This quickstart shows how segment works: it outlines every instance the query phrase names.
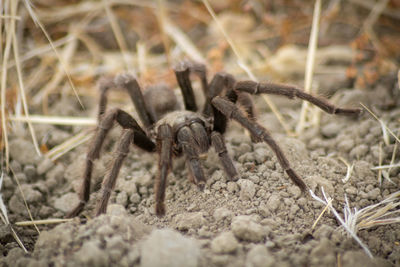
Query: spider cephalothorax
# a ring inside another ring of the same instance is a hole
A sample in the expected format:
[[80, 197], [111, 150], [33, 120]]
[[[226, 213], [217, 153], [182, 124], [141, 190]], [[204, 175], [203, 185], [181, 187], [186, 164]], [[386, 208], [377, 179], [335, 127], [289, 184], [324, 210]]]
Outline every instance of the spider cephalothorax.
[[[126, 74], [117, 76], [114, 80], [105, 79], [100, 82], [101, 95], [100, 99], [97, 130], [87, 155], [83, 183], [80, 194], [80, 203], [69, 213], [68, 217], [77, 216], [83, 209], [90, 196], [90, 184], [94, 160], [99, 158], [102, 145], [108, 132], [116, 121], [123, 129], [117, 148], [116, 155], [111, 169], [103, 183], [102, 194], [96, 213], [98, 215], [105, 212], [120, 169], [131, 144], [149, 152], [157, 152], [159, 156], [159, 171], [155, 181], [156, 215], [165, 215], [165, 207], [164, 202], [167, 177], [172, 165], [172, 156], [184, 156], [189, 170], [189, 177], [200, 189], [204, 188], [206, 179], [199, 156], [212, 146], [218, 155], [222, 166], [229, 179], [237, 180], [239, 175], [231, 159], [228, 155], [223, 136], [226, 130], [229, 118], [235, 120], [249, 131], [253, 142], [266, 142], [275, 153], [280, 164], [291, 180], [304, 191], [308, 187], [290, 166], [289, 162], [279, 146], [265, 128], [256, 122], [254, 107], [250, 94], [272, 94], [285, 96], [291, 98], [299, 98], [310, 102], [330, 114], [345, 115], [357, 115], [361, 114], [361, 109], [348, 109], [336, 107], [324, 99], [304, 92], [300, 89], [293, 86], [271, 83], [258, 83], [251, 81], [242, 81], [236, 82], [233, 76], [221, 72], [216, 74], [208, 84], [205, 66], [201, 64], [189, 62], [182, 62], [175, 68], [175, 72], [179, 86], [181, 90], [185, 109], [181, 111], [179, 103], [173, 91], [164, 85], [151, 86], [147, 88], [143, 95], [139, 85], [134, 77]], [[131, 115], [120, 109], [106, 110], [107, 100], [107, 90], [120, 86], [127, 91], [133, 102], [143, 126], [139, 125]], [[190, 79], [190, 72], [200, 77], [203, 92], [207, 99], [202, 110], [198, 110]], [[244, 110], [238, 108], [239, 104]]]

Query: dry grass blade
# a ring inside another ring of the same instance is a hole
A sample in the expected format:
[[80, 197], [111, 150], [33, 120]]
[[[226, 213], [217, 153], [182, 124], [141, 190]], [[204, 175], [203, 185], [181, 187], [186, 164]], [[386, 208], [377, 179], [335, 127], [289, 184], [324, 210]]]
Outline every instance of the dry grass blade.
[[2, 186], [4, 175], [4, 174], [2, 171], [0, 178], [0, 216], [4, 223], [6, 225], [10, 226], [11, 231], [14, 238], [19, 245], [24, 251], [26, 253], [28, 253], [27, 249], [25, 247], [17, 234], [10, 224], [9, 219], [7, 213], [7, 209], [4, 203], [2, 196], [1, 189], [2, 191]]
[[337, 158], [340, 160], [346, 165], [347, 169], [346, 175], [345, 178], [342, 179], [342, 182], [345, 183], [349, 180], [352, 174], [354, 167], [354, 162], [350, 165], [344, 158], [340, 157]]
[[18, 226], [27, 226], [38, 225], [42, 225], [57, 224], [67, 222], [74, 220], [75, 219], [63, 219], [55, 218], [53, 219], [40, 220], [30, 221], [26, 221], [16, 222], [15, 225]]
[[193, 60], [199, 62], [204, 62], [206, 61], [204, 57], [201, 53], [196, 47], [191, 40], [187, 37], [185, 33], [181, 30], [169, 20], [166, 17], [163, 22], [163, 28], [166, 34], [170, 36], [174, 41], [186, 54], [189, 57]]
[[[12, 41], [12, 32], [11, 25], [9, 21], [6, 22], [8, 23], [4, 25], [5, 31], [5, 45], [4, 50], [2, 50], [2, 60], [1, 83], [1, 111], [2, 133], [4, 142], [5, 156], [6, 169], [9, 170], [9, 151], [8, 136], [8, 132], [6, 120], [6, 98], [7, 76], [7, 67], [9, 59], [11, 49]], [[2, 11], [5, 13], [9, 11], [4, 8]], [[9, 5], [4, 5], [4, 7], [9, 7]]]
[[396, 139], [396, 141], [400, 143], [400, 139], [397, 137], [391, 129], [387, 127], [385, 123], [380, 119], [368, 108], [363, 104], [361, 102], [360, 105], [372, 115], [381, 125], [382, 126]]
[[354, 221], [351, 225], [352, 229], [356, 234], [358, 230], [367, 229], [379, 225], [383, 225], [395, 223], [400, 223], [400, 216], [394, 217], [392, 216], [400, 214], [400, 209], [398, 208], [400, 205], [400, 191], [397, 191], [386, 198], [380, 202], [376, 204], [368, 206], [359, 210], [358, 211], [355, 207], [352, 211], [349, 205], [346, 196], [346, 201], [345, 212], [350, 219], [350, 221]]
[[[345, 230], [347, 231], [350, 236], [354, 238], [357, 243], [361, 246], [367, 255], [371, 258], [373, 258], [372, 254], [368, 248], [361, 240], [356, 234], [357, 233], [353, 231], [353, 229], [349, 227], [345, 220], [341, 217], [332, 205], [332, 199], [328, 196], [325, 193], [323, 187], [321, 187], [322, 195], [323, 193], [324, 200], [315, 195], [313, 191], [309, 190], [310, 195], [316, 200], [321, 203], [328, 206], [331, 211], [340, 223]], [[346, 220], [346, 216], [345, 214], [345, 218]]]
[[82, 108], [84, 108], [83, 104], [73, 83], [70, 74], [67, 70], [67, 67], [62, 57], [58, 52], [58, 51], [54, 45], [51, 38], [46, 30], [43, 25], [38, 18], [32, 7], [30, 0], [24, 0], [25, 6], [35, 24], [41, 29], [56, 55], [59, 60], [60, 64], [60, 65], [62, 69], [66, 75], [73, 91], [78, 101]]
[[96, 118], [84, 117], [66, 117], [54, 116], [32, 115], [28, 116], [30, 117], [24, 116], [10, 116], [9, 119], [10, 121], [23, 122], [29, 122], [39, 124], [63, 125], [72, 125], [76, 126], [81, 125], [94, 126], [97, 122]]
[[[317, 0], [315, 1], [313, 17], [312, 26], [309, 43], [308, 48], [307, 60], [306, 65], [305, 75], [304, 92], [311, 93], [312, 82], [314, 70], [315, 62], [315, 58], [317, 47], [319, 27], [320, 16], [321, 10], [321, 0]], [[299, 122], [296, 128], [296, 133], [301, 134], [305, 127], [305, 123], [307, 119], [307, 112], [310, 106], [309, 102], [304, 101], [302, 104], [301, 114], [300, 117]]]
[[[12, 37], [14, 57], [15, 59], [17, 74], [19, 84], [20, 92], [21, 100], [22, 98], [23, 109], [26, 116], [29, 117], [29, 110], [26, 97], [24, 84], [23, 80], [21, 67], [19, 57], [18, 43], [15, 31], [15, 20], [11, 20]], [[35, 132], [33, 128], [32, 123], [28, 121], [27, 124], [32, 138], [33, 144], [38, 155], [41, 156], [41, 152], [38, 143]], [[17, 14], [17, 10], [18, 2], [20, 1], [12, 1], [13, 3], [11, 6], [11, 12], [12, 16]]]
[[[242, 68], [246, 73], [253, 81], [257, 81], [255, 75], [251, 72], [250, 68], [246, 64], [241, 55], [235, 45], [233, 41], [229, 36], [220, 22], [217, 17], [214, 11], [208, 1], [209, 0], [202, 0], [203, 3], [212, 17], [221, 32], [237, 58], [237, 62], [238, 66]], [[293, 136], [294, 134], [289, 127], [275, 105], [270, 99], [267, 95], [262, 95], [262, 97], [278, 120], [288, 135]]]
[[93, 137], [85, 131], [84, 132], [80, 132], [80, 133], [67, 140], [61, 144], [52, 148], [46, 155], [48, 157], [53, 161], [54, 161], [63, 155], [80, 145], [88, 141]]
[[323, 214], [327, 211], [333, 200], [334, 199], [330, 199], [326, 206], [325, 207], [321, 212], [319, 216], [318, 216], [311, 229], [313, 230], [316, 226], [321, 218], [322, 218]]
[[388, 169], [398, 167], [400, 167], [400, 161], [399, 163], [386, 165], [382, 165], [376, 166], [371, 168], [371, 170], [377, 170]]
[[35, 105], [40, 104], [52, 91], [56, 89], [58, 85], [62, 82], [66, 74], [65, 70], [69, 69], [70, 61], [73, 57], [73, 56], [76, 51], [78, 45], [78, 41], [76, 37], [70, 40], [65, 46], [62, 55], [60, 55], [59, 62], [56, 72], [51, 79], [46, 85], [43, 89], [42, 89], [34, 96], [32, 100]]
[[[128, 49], [124, 36], [120, 27], [115, 17], [110, 5], [110, 1], [106, 0], [103, 0], [102, 2], [107, 15], [108, 20], [109, 20], [112, 31], [119, 47], [123, 57], [126, 67], [126, 69], [132, 72], [134, 69], [130, 60], [127, 54], [128, 53]], [[132, 73], [135, 74], [137, 73]]]

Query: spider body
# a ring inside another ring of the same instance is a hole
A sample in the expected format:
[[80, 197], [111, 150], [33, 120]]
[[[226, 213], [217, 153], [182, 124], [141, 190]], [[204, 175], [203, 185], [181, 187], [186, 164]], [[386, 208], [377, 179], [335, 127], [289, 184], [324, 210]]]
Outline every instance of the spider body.
[[[184, 62], [175, 67], [175, 74], [182, 94], [185, 110], [181, 109], [175, 93], [165, 85], [149, 86], [143, 94], [139, 85], [135, 78], [129, 75], [119, 75], [114, 80], [108, 79], [103, 80], [99, 83], [101, 92], [99, 106], [97, 130], [87, 154], [83, 182], [80, 194], [80, 203], [66, 216], [71, 217], [79, 215], [90, 197], [90, 184], [94, 161], [100, 157], [100, 152], [105, 139], [113, 124], [117, 123], [123, 130], [116, 151], [116, 155], [112, 167], [103, 182], [102, 189], [102, 196], [96, 211], [97, 215], [106, 212], [107, 204], [124, 160], [127, 155], [132, 144], [150, 153], [158, 152], [159, 156], [158, 166], [159, 170], [155, 180], [155, 204], [156, 214], [160, 216], [165, 214], [164, 200], [168, 174], [172, 166], [172, 160], [174, 156], [181, 156], [185, 157], [190, 180], [195, 183], [200, 190], [204, 189], [206, 179], [199, 156], [213, 147], [218, 155], [221, 164], [228, 178], [234, 181], [239, 179], [239, 175], [228, 153], [223, 136], [227, 128], [229, 118], [233, 119], [249, 131], [253, 142], [266, 142], [274, 152], [282, 168], [293, 182], [304, 191], [308, 187], [291, 167], [289, 162], [278, 144], [264, 127], [257, 123], [253, 104], [251, 100], [250, 94], [276, 94], [291, 98], [299, 98], [310, 102], [330, 114], [347, 115], [360, 115], [361, 109], [354, 109], [338, 108], [322, 98], [311, 95], [294, 86], [270, 83], [258, 83], [251, 81], [236, 82], [233, 76], [222, 72], [215, 74], [212, 80], [208, 84], [205, 66], [197, 63]], [[121, 87], [127, 91], [133, 103], [141, 121], [142, 126], [128, 113], [120, 109], [112, 109], [107, 111], [107, 92], [114, 87]], [[195, 100], [190, 78], [190, 73], [194, 74], [199, 77], [206, 99], [203, 109], [199, 111]], [[244, 111], [237, 106], [243, 107]]]

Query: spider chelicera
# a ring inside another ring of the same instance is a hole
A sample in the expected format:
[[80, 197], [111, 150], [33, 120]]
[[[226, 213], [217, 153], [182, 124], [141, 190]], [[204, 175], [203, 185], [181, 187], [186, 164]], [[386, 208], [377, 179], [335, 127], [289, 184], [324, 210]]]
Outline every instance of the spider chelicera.
[[[356, 116], [360, 114], [362, 110], [357, 108], [338, 108], [324, 99], [307, 93], [296, 87], [284, 84], [268, 83], [259, 83], [252, 81], [236, 81], [232, 75], [221, 72], [216, 73], [212, 80], [208, 84], [205, 65], [192, 62], [181, 62], [174, 69], [177, 80], [182, 93], [185, 110], [179, 110], [180, 105], [173, 91], [164, 85], [150, 86], [143, 93], [137, 81], [133, 76], [126, 74], [120, 75], [113, 79], [104, 79], [99, 83], [101, 93], [99, 107], [97, 129], [87, 154], [83, 182], [80, 193], [80, 203], [66, 215], [73, 218], [81, 213], [90, 196], [90, 186], [94, 160], [99, 159], [101, 148], [105, 139], [114, 122], [118, 123], [123, 129], [116, 151], [116, 155], [110, 171], [103, 182], [101, 196], [96, 211], [96, 216], [106, 212], [108, 202], [124, 160], [128, 153], [131, 144], [149, 152], [157, 152], [159, 156], [159, 171], [154, 184], [156, 214], [160, 216], [165, 214], [165, 206], [164, 201], [168, 174], [171, 168], [173, 156], [179, 156], [183, 155], [186, 159], [190, 179], [202, 190], [205, 185], [206, 179], [199, 156], [213, 146], [218, 156], [226, 174], [230, 180], [239, 180], [239, 175], [227, 151], [223, 135], [226, 131], [228, 119], [233, 119], [249, 131], [253, 142], [266, 142], [275, 153], [280, 164], [291, 180], [303, 191], [308, 187], [291, 167], [286, 157], [279, 146], [267, 130], [256, 121], [254, 107], [250, 94], [271, 94], [284, 96], [292, 99], [296, 97], [307, 101], [317, 106], [329, 114]], [[143, 126], [139, 125], [137, 121], [128, 113], [118, 108], [107, 110], [107, 92], [111, 89], [118, 87], [125, 89], [131, 98]], [[199, 110], [196, 103], [190, 78], [191, 73], [199, 77], [201, 82], [202, 90], [206, 97], [203, 109]]]

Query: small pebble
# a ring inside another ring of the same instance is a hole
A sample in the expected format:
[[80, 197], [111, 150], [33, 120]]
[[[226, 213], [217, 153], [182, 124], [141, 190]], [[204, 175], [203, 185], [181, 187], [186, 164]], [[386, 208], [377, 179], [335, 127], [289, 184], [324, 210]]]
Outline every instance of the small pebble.
[[243, 216], [238, 216], [234, 218], [233, 219], [231, 226], [232, 231], [237, 238], [241, 240], [249, 241], [254, 242], [260, 242], [264, 238], [265, 234], [262, 226], [254, 221], [251, 216], [247, 216], [241, 215]]
[[143, 242], [141, 252], [141, 262], [140, 266], [145, 267], [156, 267], [154, 266], [163, 267], [171, 266], [180, 267], [197, 267], [200, 254], [200, 246], [196, 241], [185, 237], [178, 232], [168, 229], [162, 229], [160, 230], [154, 230], [147, 239]]
[[236, 251], [239, 245], [239, 244], [234, 235], [232, 232], [223, 232], [213, 239], [211, 243], [211, 248], [214, 253], [232, 253]]
[[202, 212], [194, 212], [190, 213], [179, 214], [175, 217], [174, 221], [178, 230], [184, 230], [195, 229], [199, 228], [206, 223], [206, 219], [204, 217]]

